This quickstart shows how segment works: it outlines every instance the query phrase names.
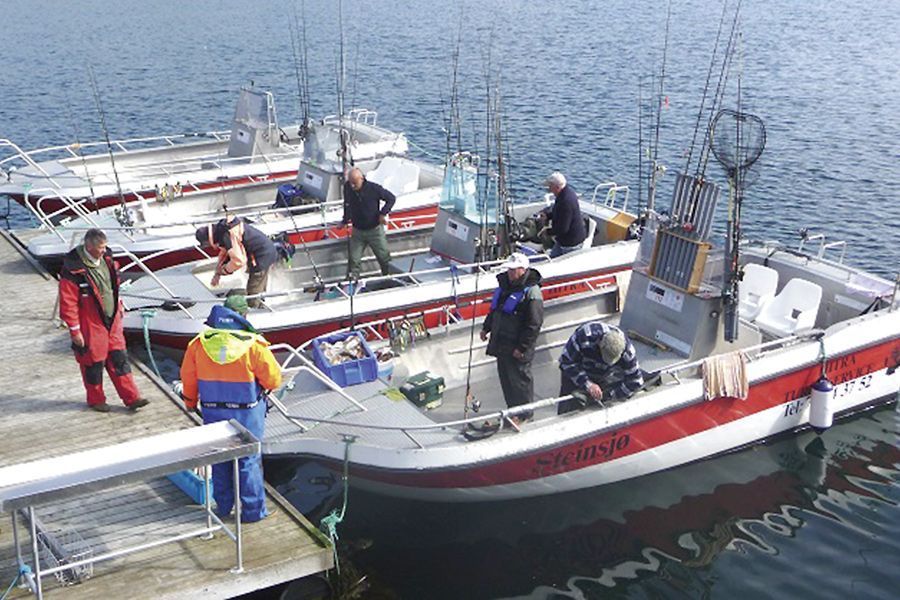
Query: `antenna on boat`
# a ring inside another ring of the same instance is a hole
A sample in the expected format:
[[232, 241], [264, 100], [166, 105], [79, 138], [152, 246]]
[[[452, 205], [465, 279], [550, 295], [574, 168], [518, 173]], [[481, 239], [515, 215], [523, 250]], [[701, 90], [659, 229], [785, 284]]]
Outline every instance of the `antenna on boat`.
[[124, 223], [130, 221], [121, 187], [119, 176], [116, 168], [114, 154], [112, 148], [103, 108], [94, 72], [92, 66], [88, 63], [87, 68], [90, 82], [97, 110], [100, 117], [100, 123], [103, 131], [112, 169], [114, 174], [118, 196], [120, 201], [122, 212], [120, 219]]
[[725, 269], [723, 290], [724, 318], [724, 337], [727, 342], [736, 341], [738, 333], [738, 287], [741, 276], [739, 261], [739, 248], [741, 237], [741, 211], [744, 191], [748, 185], [747, 172], [761, 155], [766, 143], [766, 131], [763, 121], [757, 116], [742, 111], [741, 73], [739, 68], [737, 88], [737, 110], [721, 109], [711, 123], [709, 146], [716, 159], [726, 170], [729, 183], [729, 199], [725, 257]]

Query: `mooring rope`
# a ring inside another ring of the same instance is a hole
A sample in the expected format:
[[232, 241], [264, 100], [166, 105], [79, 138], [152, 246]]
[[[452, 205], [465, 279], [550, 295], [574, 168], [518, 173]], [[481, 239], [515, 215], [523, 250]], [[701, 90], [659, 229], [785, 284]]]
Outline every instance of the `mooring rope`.
[[6, 591], [0, 596], [0, 600], [5, 600], [16, 585], [20, 579], [24, 580], [26, 575], [30, 574], [32, 571], [28, 564], [20, 563], [19, 569], [16, 575], [13, 579]]
[[143, 321], [143, 331], [146, 350], [148, 354], [152, 368], [155, 373], [160, 380], [164, 381], [156, 363], [152, 350], [150, 341], [149, 328], [150, 321], [156, 314], [156, 309], [153, 308], [141, 309], [141, 314]]
[[340, 568], [336, 541], [338, 540], [337, 525], [343, 521], [346, 511], [348, 503], [349, 487], [349, 479], [348, 475], [349, 467], [349, 453], [351, 444], [356, 440], [356, 436], [344, 436], [345, 446], [343, 473], [343, 504], [339, 514], [337, 510], [333, 509], [330, 513], [323, 518], [320, 523], [320, 528], [329, 538], [331, 542], [333, 550], [334, 562], [337, 573], [340, 574]]

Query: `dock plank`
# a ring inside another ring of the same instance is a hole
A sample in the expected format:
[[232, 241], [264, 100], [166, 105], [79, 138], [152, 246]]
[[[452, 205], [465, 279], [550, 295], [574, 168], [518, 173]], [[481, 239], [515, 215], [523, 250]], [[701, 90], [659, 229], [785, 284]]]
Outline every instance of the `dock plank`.
[[[67, 332], [54, 320], [57, 282], [37, 273], [6, 234], [0, 236], [0, 280], [5, 291], [0, 303], [3, 345], [0, 351], [4, 367], [0, 372], [0, 467], [110, 445], [148, 435], [190, 427], [195, 424], [172, 397], [155, 385], [142, 368], [134, 368], [137, 385], [152, 404], [134, 414], [121, 405], [108, 381], [106, 387], [112, 411], [104, 415], [87, 409], [78, 368], [72, 357]], [[332, 568], [332, 551], [323, 535], [272, 489], [267, 487], [270, 517], [244, 527], [244, 573], [234, 574], [229, 571], [235, 562], [235, 546], [221, 531], [213, 540], [191, 539], [95, 564], [93, 577], [77, 585], [62, 587], [52, 578], [45, 578], [45, 596], [50, 599], [231, 597]], [[204, 512], [165, 478], [122, 487], [38, 508], [37, 515], [46, 528], [76, 530], [95, 554], [205, 526]], [[5, 586], [16, 575], [16, 566], [10, 514], [0, 515], [0, 581]], [[28, 557], [30, 540], [24, 519], [19, 520], [22, 549]], [[9, 598], [30, 597], [26, 589], [14, 589]]]

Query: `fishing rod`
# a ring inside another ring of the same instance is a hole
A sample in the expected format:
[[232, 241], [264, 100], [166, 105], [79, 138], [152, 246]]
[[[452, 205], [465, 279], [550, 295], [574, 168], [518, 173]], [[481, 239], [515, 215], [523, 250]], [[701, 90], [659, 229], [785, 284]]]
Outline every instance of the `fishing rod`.
[[297, 88], [300, 130], [299, 133], [301, 139], [305, 137], [304, 131], [308, 118], [308, 114], [306, 108], [305, 94], [303, 89], [300, 62], [298, 58], [298, 51], [297, 47], [299, 34], [296, 31], [299, 25], [299, 23], [296, 11], [296, 6], [294, 6], [294, 21], [290, 27], [291, 44], [294, 70]]
[[664, 87], [671, 16], [671, 0], [667, 4], [667, 12], [665, 29], [663, 53], [656, 110], [657, 110], [652, 156], [652, 160], [650, 164], [651, 172], [649, 179], [648, 200], [648, 210], [653, 210], [655, 206], [656, 178], [659, 172], [658, 158], [658, 154], [661, 120], [662, 110], [664, 99]]
[[446, 153], [448, 160], [451, 154], [451, 144], [455, 133], [456, 140], [456, 153], [462, 153], [461, 126], [461, 119], [459, 109], [459, 83], [458, 79], [462, 32], [462, 15], [461, 15], [457, 35], [455, 48], [452, 55], [451, 81], [449, 114], [446, 121], [447, 125], [446, 130]]
[[[488, 202], [493, 179], [490, 159], [487, 158], [482, 168], [480, 160], [476, 170], [477, 194], [479, 201], [479, 216], [481, 220], [481, 231], [478, 255], [475, 262], [480, 263], [487, 260], [486, 256], [487, 248]], [[472, 364], [474, 352], [474, 339], [478, 310], [480, 275], [482, 270], [480, 264], [476, 264], [475, 288], [472, 303], [472, 314], [467, 362], [466, 385], [466, 391], [464, 401], [464, 418], [468, 418], [470, 404], [476, 413], [479, 406], [472, 393], [471, 380]], [[485, 146], [486, 156], [490, 157], [493, 148], [495, 132], [494, 113], [495, 108], [492, 104], [491, 67], [491, 49], [489, 45], [487, 54], [485, 73], [486, 95]], [[500, 180], [498, 176], [498, 201]]]
[[716, 89], [713, 98], [713, 103], [710, 109], [710, 115], [707, 122], [704, 138], [705, 142], [701, 149], [701, 154], [698, 160], [698, 173], [704, 174], [709, 159], [710, 149], [710, 134], [718, 111], [718, 107], [722, 104], [727, 85], [731, 63], [735, 50], [736, 39], [738, 35], [738, 27], [742, 0], [738, 0], [731, 25], [731, 29], [722, 62]]
[[[700, 124], [702, 118], [707, 97], [714, 67], [716, 63], [716, 59], [727, 11], [727, 0], [723, 4], [722, 12], [719, 23], [715, 42], [707, 74], [703, 92], [691, 143], [689, 148], [685, 165], [685, 173], [689, 173], [692, 156], [695, 146]], [[696, 174], [699, 175], [700, 162], [698, 159], [698, 169]]]
[[[343, 16], [343, 1], [339, 0], [338, 4], [339, 22], [339, 47], [340, 51], [339, 70], [337, 81], [338, 119], [338, 127], [341, 149], [341, 159], [342, 165], [340, 179], [340, 184], [343, 196], [346, 185], [348, 172], [348, 158], [349, 146], [343, 125], [344, 117], [345, 58]], [[350, 317], [350, 330], [355, 329], [355, 313], [354, 300], [358, 278], [354, 276], [350, 269], [351, 241], [352, 234], [348, 226], [347, 239], [347, 276], [349, 283]], [[344, 198], [344, 210], [347, 210], [348, 198]]]
[[[297, 49], [299, 42], [299, 24], [295, 4], [294, 9], [294, 21], [290, 29], [292, 50], [300, 113], [300, 139], [306, 138], [305, 131], [309, 122], [308, 101], [308, 89], [304, 92], [301, 73], [301, 67]], [[324, 290], [324, 284], [317, 265], [305, 240], [295, 220], [293, 207], [287, 206], [287, 211], [295, 232], [313, 270], [316, 289], [320, 291]], [[305, 15], [304, 16], [303, 28], [304, 26], [303, 40], [305, 45]], [[306, 48], [304, 44], [302, 50], [305, 58]]]
[[639, 149], [638, 164], [638, 205], [637, 214], [640, 219], [643, 201], [642, 197], [643, 185], [642, 181], [643, 175], [643, 152], [644, 154], [642, 121], [643, 113], [643, 102], [642, 98], [643, 92], [643, 80], [640, 76], [638, 79], [638, 145]]
[[105, 116], [94, 72], [92, 66], [88, 63], [87, 68], [91, 86], [97, 110], [100, 117], [100, 123], [103, 131], [112, 169], [114, 174], [118, 196], [121, 204], [122, 212], [122, 217], [127, 223], [128, 219], [127, 210], [116, 166]]

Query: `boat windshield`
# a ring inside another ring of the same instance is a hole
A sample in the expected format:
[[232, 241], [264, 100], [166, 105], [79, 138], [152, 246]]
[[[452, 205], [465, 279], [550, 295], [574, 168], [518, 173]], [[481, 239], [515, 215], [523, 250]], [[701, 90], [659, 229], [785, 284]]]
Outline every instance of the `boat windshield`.
[[496, 225], [501, 215], [496, 178], [489, 173], [483, 173], [471, 166], [461, 166], [452, 163], [446, 168], [440, 204], [440, 207], [471, 222], [492, 225]]

